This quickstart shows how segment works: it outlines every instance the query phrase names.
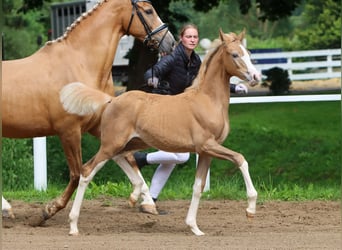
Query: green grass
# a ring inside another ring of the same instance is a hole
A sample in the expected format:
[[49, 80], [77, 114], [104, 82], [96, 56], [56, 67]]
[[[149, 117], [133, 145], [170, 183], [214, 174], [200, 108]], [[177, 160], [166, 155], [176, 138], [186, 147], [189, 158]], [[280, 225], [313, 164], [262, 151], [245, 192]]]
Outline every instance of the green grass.
[[[259, 194], [259, 201], [270, 200], [337, 200], [341, 198], [341, 102], [300, 102], [298, 103], [242, 104], [234, 104], [230, 106], [230, 117], [231, 131], [224, 145], [229, 148], [243, 154], [249, 163], [251, 177]], [[241, 200], [246, 198], [246, 192], [240, 171], [231, 162], [214, 159], [211, 166], [211, 190], [203, 194], [202, 199], [234, 199]], [[87, 199], [105, 195], [120, 197], [128, 197], [131, 191], [131, 187], [127, 178], [121, 170], [113, 163], [108, 163], [96, 176], [85, 194]], [[193, 153], [190, 160], [186, 163], [176, 167], [159, 198], [164, 199], [191, 199], [193, 185], [195, 173], [195, 157]], [[59, 182], [53, 182], [50, 177], [47, 192], [30, 191], [10, 191], [4, 187], [4, 195], [10, 199], [39, 200], [49, 200], [58, 196], [62, 191], [66, 184]], [[96, 146], [92, 152], [87, 152], [88, 146], [97, 144], [87, 137], [83, 146], [85, 160], [89, 159], [96, 151]], [[141, 170], [148, 185], [157, 165], [152, 165]], [[58, 163], [58, 159], [54, 158], [54, 162]]]
[[[312, 183], [305, 186], [297, 184], [283, 184], [275, 186], [263, 183], [256, 182], [255, 185], [258, 192], [258, 202], [271, 201], [271, 200], [294, 201], [323, 200], [338, 201], [341, 197], [341, 190], [339, 185], [332, 185], [328, 187], [323, 187]], [[234, 179], [224, 182], [215, 182], [211, 184], [210, 190], [202, 194], [202, 200], [208, 200], [222, 199], [233, 200], [246, 200], [246, 192], [242, 180]], [[123, 182], [117, 183], [107, 182], [109, 183], [97, 185], [92, 182], [85, 194], [85, 199], [94, 199], [100, 197], [107, 196], [124, 198], [128, 198], [132, 189], [129, 182]], [[3, 193], [6, 198], [12, 200], [23, 200], [27, 202], [33, 202], [44, 203], [52, 200], [62, 193], [63, 188], [52, 185], [45, 191], [30, 190], [24, 191], [8, 191]], [[172, 182], [170, 181], [165, 188], [159, 198], [159, 200], [180, 200], [178, 199], [190, 200], [192, 195], [192, 183]]]

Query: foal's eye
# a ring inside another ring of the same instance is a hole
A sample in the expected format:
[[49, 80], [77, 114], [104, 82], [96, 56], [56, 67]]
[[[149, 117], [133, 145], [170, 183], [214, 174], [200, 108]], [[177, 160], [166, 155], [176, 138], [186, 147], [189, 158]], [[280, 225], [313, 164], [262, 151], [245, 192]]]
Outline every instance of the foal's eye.
[[145, 13], [149, 15], [152, 14], [153, 14], [153, 10], [152, 9], [149, 9], [145, 10]]
[[234, 58], [238, 58], [239, 57], [238, 53], [232, 53], [232, 57]]

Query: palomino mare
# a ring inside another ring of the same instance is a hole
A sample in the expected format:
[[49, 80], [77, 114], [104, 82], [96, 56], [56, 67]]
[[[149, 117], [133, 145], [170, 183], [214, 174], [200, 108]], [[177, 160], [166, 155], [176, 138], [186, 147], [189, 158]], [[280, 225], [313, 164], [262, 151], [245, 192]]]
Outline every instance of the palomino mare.
[[[260, 74], [251, 63], [248, 52], [241, 44], [245, 32], [238, 35], [233, 33], [225, 34], [220, 30], [221, 44], [207, 55], [201, 66], [199, 73], [192, 86], [183, 93], [175, 96], [166, 96], [146, 93], [139, 91], [131, 91], [114, 98], [77, 82], [64, 87], [61, 92], [61, 101], [68, 112], [81, 115], [92, 113], [99, 109], [104, 109], [101, 120], [101, 147], [95, 156], [82, 166], [78, 190], [69, 216], [70, 222], [70, 235], [77, 235], [79, 231], [77, 226], [80, 209], [86, 187], [95, 175], [108, 160], [112, 158], [123, 168], [130, 168], [125, 159], [126, 152], [151, 147], [173, 152], [198, 152], [199, 158], [191, 203], [185, 222], [196, 236], [205, 234], [198, 228], [196, 220], [199, 203], [212, 157], [231, 161], [241, 170], [247, 191], [248, 201], [247, 216], [252, 218], [255, 213], [257, 194], [249, 174], [248, 164], [243, 155], [221, 146], [229, 132], [229, 119], [228, 112], [230, 96], [229, 80], [233, 75], [246, 80], [253, 86], [260, 81]], [[145, 190], [139, 190], [139, 188], [146, 188], [142, 181], [139, 186], [133, 183], [134, 189], [131, 198], [137, 199], [140, 192], [144, 195]], [[136, 180], [139, 180], [140, 172], [136, 172]], [[150, 202], [151, 206], [156, 205]]]
[[65, 207], [78, 184], [82, 164], [81, 149], [81, 137], [82, 133], [88, 132], [95, 136], [100, 137], [99, 122], [101, 117], [99, 112], [83, 117], [75, 116], [65, 112], [59, 100], [59, 91], [65, 85], [71, 82], [80, 81], [111, 96], [114, 96], [114, 88], [111, 71], [112, 65], [120, 38], [125, 34], [129, 34], [143, 41], [148, 46], [159, 51], [169, 53], [173, 48], [175, 41], [167, 26], [163, 24], [150, 2], [146, 0], [106, 0], [97, 4], [89, 11], [83, 14], [68, 28], [63, 36], [54, 41], [50, 41], [34, 54], [26, 58], [2, 62], [2, 136], [10, 138], [29, 138], [56, 135], [60, 138], [67, 161], [70, 173], [70, 181], [62, 195], [45, 207], [42, 218], [36, 223], [40, 223], [49, 218]]

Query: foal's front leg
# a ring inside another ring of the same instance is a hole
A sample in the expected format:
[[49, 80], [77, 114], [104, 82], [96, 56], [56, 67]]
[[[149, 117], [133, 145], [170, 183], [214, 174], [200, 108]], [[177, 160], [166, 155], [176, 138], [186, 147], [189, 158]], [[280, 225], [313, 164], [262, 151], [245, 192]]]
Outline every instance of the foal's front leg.
[[247, 162], [242, 154], [236, 152], [222, 146], [215, 141], [208, 141], [205, 147], [205, 152], [209, 154], [214, 157], [231, 161], [237, 166], [238, 166], [243, 176], [247, 192], [248, 202], [248, 208], [246, 209], [246, 213], [248, 218], [253, 218], [256, 211], [257, 192], [252, 182], [249, 172], [248, 162]]
[[256, 211], [257, 191], [255, 189], [253, 185], [252, 181], [250, 177], [249, 171], [249, 167], [247, 161], [244, 161], [242, 165], [239, 168], [242, 173], [244, 180], [247, 192], [248, 202], [248, 206], [246, 210], [246, 214], [248, 219], [249, 219], [253, 218], [256, 212]]

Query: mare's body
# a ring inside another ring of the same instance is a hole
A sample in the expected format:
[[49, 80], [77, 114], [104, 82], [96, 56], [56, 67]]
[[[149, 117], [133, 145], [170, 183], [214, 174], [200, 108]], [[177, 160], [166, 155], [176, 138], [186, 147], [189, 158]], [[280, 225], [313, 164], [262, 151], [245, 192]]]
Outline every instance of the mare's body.
[[48, 43], [32, 55], [22, 59], [6, 61], [2, 62], [2, 136], [10, 138], [29, 138], [56, 135], [60, 138], [70, 172], [70, 181], [63, 194], [44, 208], [42, 221], [51, 217], [66, 205], [78, 184], [82, 164], [81, 149], [81, 135], [86, 132], [98, 137], [101, 135], [99, 126], [101, 111], [83, 117], [71, 115], [64, 110], [59, 100], [59, 92], [64, 85], [74, 81], [81, 81], [86, 85], [114, 97], [114, 88], [111, 71], [112, 65], [120, 38], [127, 33], [132, 35], [141, 40], [145, 39], [146, 43], [167, 52], [171, 51], [174, 43], [174, 38], [162, 22], [149, 1], [141, 0], [108, 0], [98, 4], [91, 10], [81, 16], [69, 27], [64, 35], [56, 40]]

